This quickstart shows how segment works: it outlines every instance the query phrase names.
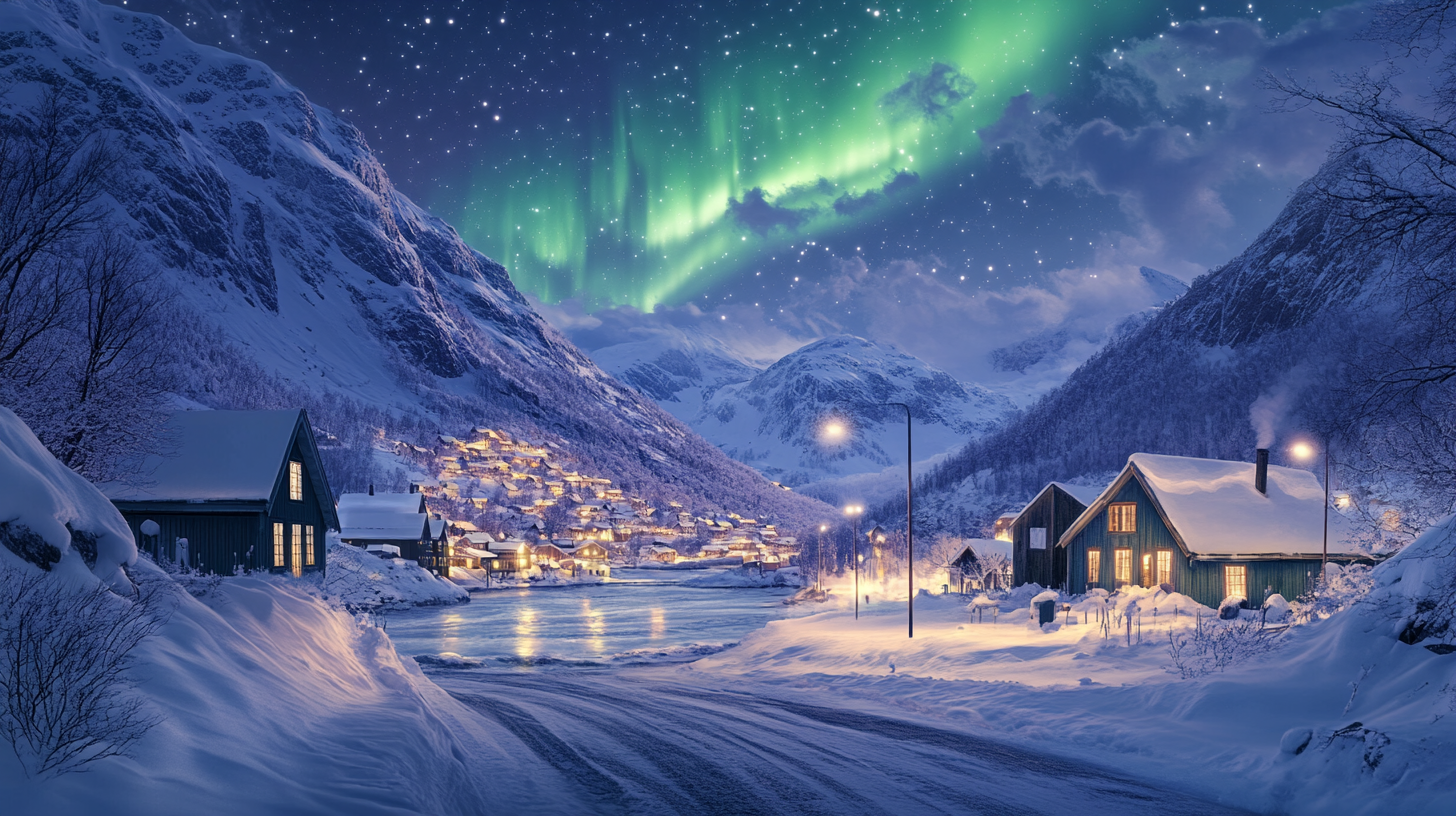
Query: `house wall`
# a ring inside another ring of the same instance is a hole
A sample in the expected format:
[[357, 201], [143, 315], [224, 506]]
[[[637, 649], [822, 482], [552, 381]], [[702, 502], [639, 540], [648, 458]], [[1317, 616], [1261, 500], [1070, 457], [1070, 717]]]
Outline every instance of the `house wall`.
[[[1262, 604], [1267, 587], [1291, 600], [1306, 592], [1314, 574], [1318, 572], [1318, 561], [1305, 559], [1233, 561], [1191, 561], [1183, 553], [1139, 482], [1132, 478], [1111, 501], [1136, 503], [1136, 531], [1131, 533], [1108, 532], [1108, 511], [1104, 509], [1064, 547], [1071, 570], [1070, 592], [1083, 593], [1094, 586], [1114, 590], [1114, 549], [1127, 548], [1131, 550], [1131, 583], [1143, 586], [1142, 555], [1154, 553], [1154, 569], [1157, 550], [1172, 550], [1172, 584], [1175, 590], [1206, 606], [1216, 608], [1227, 595], [1224, 583], [1224, 564], [1245, 566], [1250, 605], [1256, 607]], [[1101, 551], [1101, 581], [1089, 585], [1087, 573], [1087, 552], [1093, 548]]]
[[[320, 497], [315, 489], [310, 468], [310, 462], [317, 461], [316, 457], [305, 456], [300, 440], [296, 439], [276, 481], [270, 503], [271, 511], [262, 531], [266, 552], [260, 560], [259, 568], [273, 569], [272, 523], [279, 522], [284, 524], [285, 545], [284, 549], [285, 571], [292, 568], [292, 524], [313, 526], [315, 541], [315, 565], [302, 565], [303, 571], [320, 570], [325, 566], [326, 515], [321, 501], [333, 502], [332, 497]], [[297, 501], [289, 499], [288, 461], [300, 461], [303, 466], [303, 500]]]
[[[232, 575], [238, 565], [250, 570], [264, 569], [264, 554], [260, 552], [261, 530], [265, 517], [260, 503], [256, 512], [204, 512], [200, 510], [171, 512], [158, 508], [124, 510], [123, 514], [140, 549], [149, 553], [158, 561], [178, 562], [176, 541], [179, 537], [189, 539], [189, 566], [205, 572]], [[149, 519], [155, 521], [162, 530], [154, 541], [143, 536], [140, 529], [142, 522]], [[266, 556], [271, 559], [271, 543]]]
[[[1054, 487], [1044, 492], [1011, 524], [1013, 584], [1018, 585], [1034, 582], [1045, 587], [1061, 587], [1066, 583], [1067, 569], [1066, 552], [1054, 545], [1062, 533], [1072, 525], [1086, 507], [1079, 501], [1058, 488]], [[1030, 530], [1035, 527], [1047, 528], [1047, 550], [1035, 550], [1030, 547]]]

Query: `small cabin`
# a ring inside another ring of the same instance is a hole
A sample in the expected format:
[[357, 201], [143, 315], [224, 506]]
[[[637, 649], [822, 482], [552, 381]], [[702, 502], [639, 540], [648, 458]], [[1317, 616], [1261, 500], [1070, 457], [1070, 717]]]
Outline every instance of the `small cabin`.
[[[1084, 511], [1056, 544], [1069, 568], [1069, 592], [1083, 593], [1092, 588], [1116, 589], [1128, 585], [1151, 587], [1166, 585], [1206, 606], [1218, 608], [1226, 598], [1236, 597], [1257, 608], [1273, 593], [1292, 600], [1309, 590], [1318, 574], [1326, 543], [1324, 489], [1314, 475], [1303, 470], [1267, 465], [1267, 454], [1261, 451], [1260, 462], [1252, 463], [1136, 453], [1105, 492]], [[1329, 512], [1328, 561], [1338, 563], [1371, 562], [1371, 558], [1347, 542], [1354, 531], [1340, 513]]]
[[446, 560], [447, 546], [444, 531], [448, 525], [440, 523], [438, 537], [432, 528], [431, 519], [425, 509], [425, 496], [412, 486], [409, 493], [375, 492], [372, 485], [367, 493], [347, 493], [340, 496], [337, 513], [341, 523], [340, 538], [344, 543], [366, 548], [372, 545], [388, 544], [397, 547], [402, 558], [412, 560], [428, 569], [443, 569]]
[[100, 488], [124, 516], [141, 549], [156, 559], [179, 563], [201, 572], [230, 576], [240, 570], [301, 574], [325, 569], [326, 531], [341, 528], [306, 411], [299, 409], [269, 411], [182, 411], [173, 414], [163, 425], [157, 452], [144, 458], [135, 482], [102, 484]]
[[1065, 554], [1054, 546], [1061, 536], [1096, 498], [1100, 492], [1097, 488], [1050, 482], [1015, 517], [1009, 527], [1012, 550], [1012, 583], [1016, 586], [1032, 583], [1049, 588], [1065, 586], [1066, 578]]

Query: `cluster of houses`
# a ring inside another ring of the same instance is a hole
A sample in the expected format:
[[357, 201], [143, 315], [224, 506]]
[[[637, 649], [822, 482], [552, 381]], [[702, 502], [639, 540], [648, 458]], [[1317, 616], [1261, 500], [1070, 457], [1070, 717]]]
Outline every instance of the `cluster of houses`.
[[[337, 530], [340, 540], [382, 556], [409, 559], [442, 576], [455, 569], [517, 574], [533, 570], [607, 575], [611, 563], [638, 557], [660, 561], [678, 561], [677, 540], [707, 538], [703, 557], [741, 556], [744, 561], [786, 561], [795, 546], [792, 537], [780, 536], [774, 526], [736, 515], [696, 516], [673, 502], [663, 512], [637, 496], [626, 496], [607, 479], [564, 469], [553, 447], [515, 440], [503, 432], [480, 427], [470, 441], [442, 435], [437, 451], [409, 446], [443, 464], [438, 486], [411, 485], [407, 492], [343, 493], [335, 503], [306, 412], [298, 409], [275, 411], [181, 411], [170, 417], [164, 428], [162, 450], [141, 464], [141, 481], [100, 485], [130, 525], [140, 547], [159, 560], [214, 574], [266, 571], [300, 574], [326, 569], [325, 533]], [[506, 517], [493, 535], [467, 520], [450, 520], [427, 506], [427, 496], [436, 508], [465, 507]], [[547, 534], [546, 511], [556, 507], [570, 522], [553, 537]]]
[[1309, 591], [1325, 563], [1371, 563], [1371, 556], [1355, 545], [1356, 528], [1337, 510], [1331, 513], [1325, 487], [1308, 471], [1268, 465], [1268, 451], [1260, 448], [1253, 463], [1136, 453], [1107, 487], [1099, 488], [1052, 482], [1018, 513], [998, 520], [997, 531], [1012, 540], [1013, 584], [1034, 583], [1078, 595], [1097, 588], [1113, 591], [1126, 586], [1157, 587], [1178, 592], [1215, 609], [1232, 596], [1256, 608], [1275, 593], [1291, 600]]

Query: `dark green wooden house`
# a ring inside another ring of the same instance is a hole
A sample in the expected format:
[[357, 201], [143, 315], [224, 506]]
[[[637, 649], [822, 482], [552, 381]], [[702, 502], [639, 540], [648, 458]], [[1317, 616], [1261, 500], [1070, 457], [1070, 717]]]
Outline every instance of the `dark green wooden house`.
[[[1136, 453], [1105, 492], [1084, 511], [1056, 543], [1067, 569], [1068, 591], [1078, 595], [1094, 587], [1112, 590], [1129, 585], [1156, 587], [1164, 584], [1206, 606], [1217, 608], [1225, 598], [1236, 595], [1255, 608], [1275, 592], [1291, 600], [1307, 592], [1319, 572], [1324, 544], [1324, 487], [1307, 471], [1260, 464]], [[1352, 529], [1340, 513], [1329, 512], [1329, 561], [1336, 563], [1369, 562], [1370, 558], [1348, 543]]]
[[1040, 491], [1010, 523], [1012, 549], [1012, 581], [1015, 586], [1033, 583], [1046, 587], [1064, 587], [1067, 573], [1064, 552], [1055, 547], [1056, 542], [1099, 494], [1098, 488], [1052, 482]]
[[146, 457], [133, 481], [100, 486], [126, 519], [141, 549], [159, 561], [179, 563], [205, 573], [230, 575], [240, 570], [299, 574], [325, 570], [326, 532], [340, 528], [331, 493], [305, 410], [299, 409], [269, 411], [184, 411], [173, 414], [164, 425], [157, 453]]

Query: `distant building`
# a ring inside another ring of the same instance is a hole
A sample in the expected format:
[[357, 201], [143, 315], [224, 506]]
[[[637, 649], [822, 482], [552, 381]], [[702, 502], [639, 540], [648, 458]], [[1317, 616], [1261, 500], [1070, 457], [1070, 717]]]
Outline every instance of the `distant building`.
[[[158, 560], [181, 561], [200, 572], [230, 575], [239, 569], [301, 574], [325, 569], [325, 531], [339, 529], [340, 524], [306, 412], [300, 409], [269, 411], [182, 411], [172, 415], [164, 425], [162, 438], [166, 453], [146, 457], [135, 484], [107, 484], [100, 487], [126, 519], [141, 548]], [[143, 536], [142, 524], [152, 520], [161, 532]]]
[[1066, 580], [1065, 552], [1054, 547], [1057, 541], [1101, 491], [1096, 488], [1052, 482], [1040, 491], [1014, 519], [1010, 527], [1012, 546], [1012, 581], [1015, 586], [1032, 583], [1051, 588], [1062, 587]]
[[413, 489], [408, 493], [393, 493], [375, 492], [372, 486], [369, 493], [347, 493], [339, 496], [338, 511], [341, 527], [340, 538], [344, 543], [366, 548], [372, 545], [391, 545], [399, 548], [400, 557], [415, 561], [427, 569], [442, 572], [448, 564], [448, 547], [445, 536], [446, 522], [431, 519], [426, 511], [425, 496]]

